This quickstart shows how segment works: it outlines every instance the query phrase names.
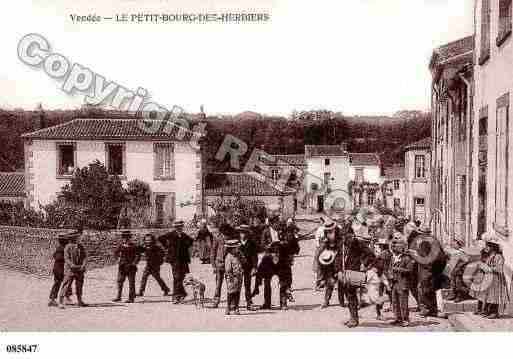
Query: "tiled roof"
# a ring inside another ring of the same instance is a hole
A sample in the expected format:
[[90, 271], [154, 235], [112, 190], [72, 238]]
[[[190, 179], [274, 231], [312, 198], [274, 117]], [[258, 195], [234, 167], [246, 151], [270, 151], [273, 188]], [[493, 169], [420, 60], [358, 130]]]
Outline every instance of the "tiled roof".
[[384, 168], [385, 178], [389, 179], [393, 179], [404, 178], [405, 176], [405, 167], [402, 165], [392, 165], [392, 166]]
[[305, 145], [305, 157], [322, 156], [346, 156], [348, 153], [345, 151], [343, 146], [339, 145]]
[[24, 173], [0, 173], [0, 197], [21, 197], [25, 196], [25, 180]]
[[281, 161], [286, 162], [291, 165], [300, 167], [301, 166], [306, 166], [305, 154], [293, 154], [291, 155], [273, 155], [273, 156], [276, 160], [276, 164], [280, 164]]
[[379, 156], [375, 153], [351, 153], [349, 154], [350, 158], [350, 162], [352, 166], [378, 166], [380, 165], [380, 161]]
[[468, 56], [468, 60], [472, 61], [472, 52], [474, 48], [474, 36], [467, 36], [469, 37], [462, 38], [439, 47], [434, 50], [432, 61], [437, 61], [435, 62], [439, 64], [448, 63], [454, 61], [463, 57], [466, 59]]
[[410, 150], [419, 149], [430, 149], [431, 147], [431, 137], [427, 137], [416, 142], [410, 144], [405, 147], [406, 151]]
[[179, 128], [174, 126], [171, 121], [148, 120], [132, 119], [110, 119], [103, 118], [99, 119], [77, 119], [58, 125], [46, 128], [33, 132], [25, 134], [22, 137], [33, 139], [57, 139], [64, 140], [97, 139], [136, 140], [156, 139], [161, 140], [178, 140], [177, 134], [185, 141], [190, 139], [193, 135], [192, 131], [187, 131], [179, 134]]
[[211, 173], [206, 175], [205, 186], [205, 196], [218, 196], [222, 195], [229, 196], [282, 196], [286, 194], [286, 192], [282, 192], [265, 182], [259, 180], [250, 174], [248, 173]]

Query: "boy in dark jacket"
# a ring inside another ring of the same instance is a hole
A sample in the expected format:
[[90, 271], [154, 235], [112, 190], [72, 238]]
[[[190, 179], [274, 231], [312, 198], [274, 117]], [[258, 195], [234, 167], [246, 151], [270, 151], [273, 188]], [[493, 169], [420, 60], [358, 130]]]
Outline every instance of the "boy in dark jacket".
[[141, 248], [131, 241], [131, 231], [123, 231], [121, 235], [122, 239], [122, 243], [115, 249], [115, 256], [119, 258], [117, 282], [117, 296], [112, 300], [115, 302], [121, 301], [122, 293], [125, 280], [128, 279], [129, 285], [129, 297], [126, 303], [133, 303], [136, 295], [135, 284], [135, 278], [137, 270], [137, 265], [141, 257]]
[[409, 294], [412, 285], [411, 280], [415, 265], [415, 262], [406, 251], [408, 244], [403, 241], [396, 241], [393, 246], [393, 254], [391, 270], [392, 300], [392, 304], [394, 309], [394, 313], [396, 318], [391, 324], [398, 325], [405, 327], [409, 327], [409, 308], [408, 304]]
[[[68, 238], [66, 234], [62, 234], [58, 236], [58, 245], [53, 255], [54, 260], [53, 271], [54, 279], [54, 283], [51, 289], [49, 297], [49, 301], [48, 306], [58, 306], [57, 300], [58, 294], [64, 279], [64, 248], [68, 242]], [[70, 296], [73, 294], [70, 286], [65, 294], [66, 305], [71, 303]]]
[[144, 248], [143, 248], [146, 260], [146, 265], [144, 271], [142, 275], [139, 293], [138, 296], [143, 296], [146, 288], [147, 280], [150, 275], [154, 277], [157, 282], [162, 290], [165, 296], [169, 295], [170, 289], [163, 280], [160, 275], [160, 268], [164, 261], [164, 257], [165, 255], [164, 251], [160, 246], [156, 244], [155, 237], [151, 234], [147, 234], [144, 239]]

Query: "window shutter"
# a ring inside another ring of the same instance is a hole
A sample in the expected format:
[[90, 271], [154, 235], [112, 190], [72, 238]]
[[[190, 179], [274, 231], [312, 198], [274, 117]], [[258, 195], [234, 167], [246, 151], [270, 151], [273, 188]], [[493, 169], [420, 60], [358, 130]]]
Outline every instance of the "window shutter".
[[161, 146], [157, 143], [155, 144], [154, 145], [154, 178], [158, 178], [162, 176], [162, 151]]
[[490, 8], [490, 0], [482, 0], [481, 19], [481, 52], [479, 62], [480, 64], [484, 64], [488, 59], [490, 55], [490, 23], [491, 19]]
[[175, 145], [171, 144], [169, 146], [169, 157], [170, 167], [170, 177], [173, 179], [175, 179], [175, 155], [174, 146]]

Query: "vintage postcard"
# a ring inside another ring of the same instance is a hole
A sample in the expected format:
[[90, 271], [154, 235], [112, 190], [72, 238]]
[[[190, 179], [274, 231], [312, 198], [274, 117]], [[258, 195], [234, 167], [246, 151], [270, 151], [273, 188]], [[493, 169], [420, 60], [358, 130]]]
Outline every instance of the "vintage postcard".
[[[513, 331], [512, 281], [513, 249], [513, 126], [510, 121], [513, 80], [512, 0], [349, 0], [345, 1], [227, 0], [68, 1], [16, 0], [2, 10], [0, 72], [0, 331], [6, 334], [24, 332], [224, 332], [409, 332]], [[38, 342], [12, 341], [0, 348], [1, 358], [37, 355]]]

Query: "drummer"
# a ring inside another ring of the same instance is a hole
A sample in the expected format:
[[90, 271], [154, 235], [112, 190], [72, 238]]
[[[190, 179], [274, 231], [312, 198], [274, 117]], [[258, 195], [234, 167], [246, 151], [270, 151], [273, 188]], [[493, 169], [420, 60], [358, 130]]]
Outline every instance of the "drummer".
[[[339, 256], [339, 244], [335, 235], [335, 230], [336, 224], [332, 220], [325, 224], [326, 240], [322, 244], [318, 255], [316, 259], [318, 262], [319, 267], [320, 279], [324, 285], [325, 290], [324, 293], [324, 302], [320, 309], [328, 308], [331, 297], [335, 286], [337, 282], [337, 272], [335, 266], [335, 259], [338, 254]], [[338, 296], [340, 307], [345, 307], [344, 292], [344, 286], [340, 285], [338, 287]]]

